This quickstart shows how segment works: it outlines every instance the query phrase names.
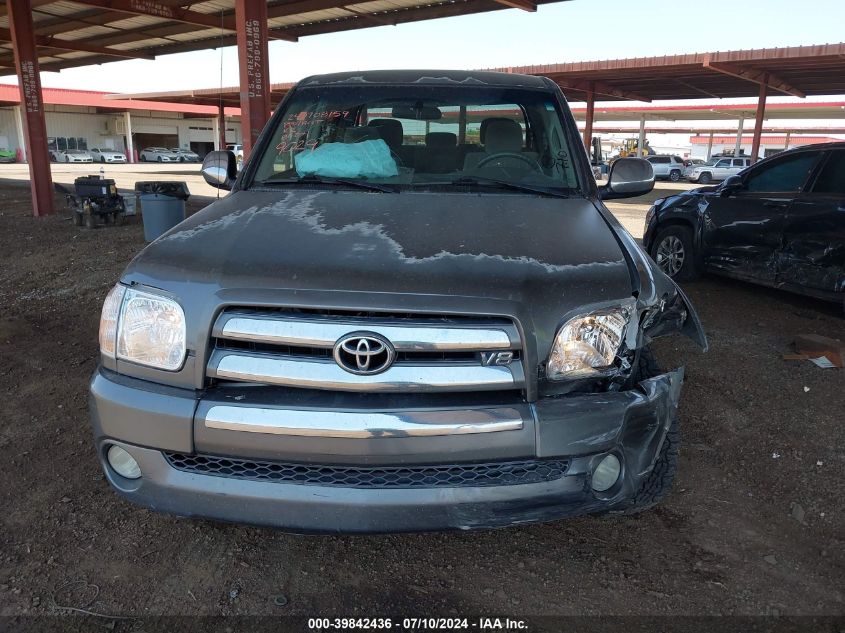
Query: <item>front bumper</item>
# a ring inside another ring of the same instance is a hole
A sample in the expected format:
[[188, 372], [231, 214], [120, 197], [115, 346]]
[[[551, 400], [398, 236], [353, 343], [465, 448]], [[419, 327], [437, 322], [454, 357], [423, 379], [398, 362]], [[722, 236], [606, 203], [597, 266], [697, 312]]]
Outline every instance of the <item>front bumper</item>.
[[[469, 463], [490, 460], [490, 454], [501, 454], [501, 459], [519, 457], [541, 461], [563, 459], [569, 463], [564, 475], [548, 481], [500, 485], [408, 488], [360, 487], [253, 480], [176, 469], [167, 458], [167, 453], [193, 454], [199, 452], [258, 460], [257, 456], [244, 453], [242, 437], [257, 435], [264, 445], [276, 440], [275, 436], [231, 431], [229, 450], [221, 443], [216, 451], [196, 451], [196, 420], [206, 405], [195, 392], [163, 387], [99, 370], [91, 382], [91, 415], [97, 450], [108, 482], [126, 499], [153, 509], [180, 515], [272, 526], [299, 532], [382, 532], [493, 528], [626, 508], [652, 468], [677, 407], [684, 372], [680, 369], [644, 381], [632, 391], [594, 394], [573, 394], [522, 405], [527, 416], [525, 429], [466, 436], [323, 440], [315, 443], [325, 454], [338, 450], [334, 457], [300, 454], [300, 463], [393, 464], [439, 464], [447, 454], [451, 462]], [[623, 463], [619, 481], [606, 493], [594, 493], [590, 484], [593, 469], [600, 459], [612, 451]], [[123, 478], [110, 468], [105, 457], [109, 444], [118, 444], [135, 457], [143, 476], [135, 481]], [[411, 447], [407, 453], [397, 454], [395, 447]], [[451, 443], [458, 449], [453, 453], [442, 450]], [[505, 455], [509, 442], [514, 446], [510, 455]]]

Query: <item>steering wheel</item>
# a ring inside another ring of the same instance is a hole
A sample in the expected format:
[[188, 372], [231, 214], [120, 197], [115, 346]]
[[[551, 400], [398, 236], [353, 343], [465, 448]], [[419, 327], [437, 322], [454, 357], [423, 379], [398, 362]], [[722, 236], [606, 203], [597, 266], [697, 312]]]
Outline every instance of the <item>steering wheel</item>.
[[[542, 170], [539, 164], [530, 158], [520, 153], [512, 152], [498, 152], [482, 159], [477, 163], [476, 168], [479, 169], [495, 161], [507, 160], [521, 163], [540, 173]], [[507, 170], [503, 168], [503, 170], [507, 175]]]

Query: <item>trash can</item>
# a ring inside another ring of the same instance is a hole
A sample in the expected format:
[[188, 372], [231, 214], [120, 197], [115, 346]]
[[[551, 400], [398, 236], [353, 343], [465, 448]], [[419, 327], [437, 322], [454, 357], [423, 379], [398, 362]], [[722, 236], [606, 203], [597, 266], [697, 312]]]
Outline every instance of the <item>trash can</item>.
[[190, 195], [186, 183], [181, 181], [140, 181], [135, 183], [135, 191], [140, 201], [140, 208], [144, 230], [144, 239], [149, 242], [154, 240], [185, 219], [185, 202]]

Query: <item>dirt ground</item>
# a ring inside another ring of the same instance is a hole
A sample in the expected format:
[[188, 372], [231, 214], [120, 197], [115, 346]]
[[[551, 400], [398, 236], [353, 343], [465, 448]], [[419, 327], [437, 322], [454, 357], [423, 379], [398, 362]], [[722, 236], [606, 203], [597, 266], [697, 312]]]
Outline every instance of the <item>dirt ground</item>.
[[[683, 338], [661, 339], [657, 353], [666, 367], [687, 363], [687, 378], [681, 405], [682, 458], [676, 487], [660, 507], [633, 518], [587, 518], [488, 532], [342, 537], [289, 535], [277, 531], [166, 516], [130, 505], [108, 489], [94, 454], [87, 416], [87, 384], [96, 362], [98, 317], [103, 298], [131, 257], [144, 245], [139, 224], [84, 231], [61, 215], [38, 220], [29, 216], [29, 189], [4, 185], [0, 190], [0, 360], [0, 616], [67, 613], [66, 606], [115, 615], [268, 614], [372, 615], [401, 612], [410, 615], [490, 613], [606, 615], [649, 614], [844, 615], [845, 607], [844, 482], [845, 372], [782, 359], [794, 334], [813, 333], [845, 338], [842, 307], [713, 277], [687, 286], [710, 338], [711, 350], [704, 355]], [[635, 213], [636, 207], [616, 206], [621, 213]]]

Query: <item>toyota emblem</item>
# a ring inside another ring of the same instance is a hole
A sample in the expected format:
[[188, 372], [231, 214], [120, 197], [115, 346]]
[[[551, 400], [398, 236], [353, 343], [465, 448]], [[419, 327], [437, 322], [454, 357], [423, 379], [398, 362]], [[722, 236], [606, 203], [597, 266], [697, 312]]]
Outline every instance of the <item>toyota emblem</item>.
[[386, 371], [392, 364], [395, 358], [395, 351], [391, 343], [385, 338], [377, 334], [369, 332], [355, 332], [342, 337], [335, 343], [333, 356], [336, 363], [343, 369], [353, 374], [360, 375], [374, 375]]

